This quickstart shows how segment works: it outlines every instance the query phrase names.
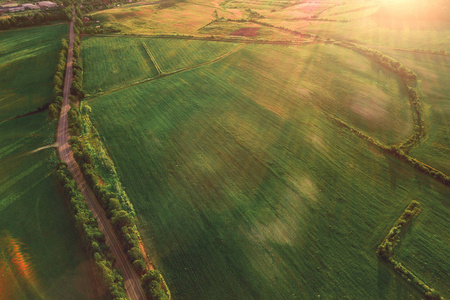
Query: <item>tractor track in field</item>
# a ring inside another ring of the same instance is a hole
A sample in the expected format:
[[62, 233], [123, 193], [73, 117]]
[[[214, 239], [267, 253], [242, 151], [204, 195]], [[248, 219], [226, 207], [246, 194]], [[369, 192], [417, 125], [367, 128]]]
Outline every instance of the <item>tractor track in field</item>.
[[163, 72], [161, 68], [157, 62], [155, 58], [148, 47], [147, 46], [143, 41], [142, 44], [142, 45], [144, 49], [149, 57], [151, 61], [155, 67], [158, 73], [158, 77], [159, 76], [164, 73]]
[[247, 45], [243, 44], [212, 60], [196, 65], [176, 70], [171, 72], [165, 73], [164, 72], [159, 75], [155, 77], [148, 78], [137, 82], [132, 83], [128, 85], [113, 89], [100, 94], [93, 95], [89, 98], [85, 99], [85, 102], [93, 101], [99, 97], [135, 86], [149, 82], [154, 81], [158, 79], [173, 75], [201, 67], [207, 65], [214, 63], [238, 51]]
[[68, 130], [68, 118], [67, 114], [70, 107], [69, 101], [70, 87], [73, 76], [73, 71], [72, 67], [73, 61], [74, 33], [74, 28], [75, 10], [73, 10], [73, 16], [69, 30], [69, 46], [67, 60], [63, 94], [63, 101], [56, 136], [56, 140], [58, 144], [57, 151], [60, 159], [66, 163], [71, 174], [76, 182], [78, 187], [83, 195], [88, 206], [92, 211], [94, 216], [98, 222], [99, 228], [105, 235], [107, 245], [110, 247], [112, 254], [116, 259], [115, 266], [122, 271], [126, 290], [128, 297], [134, 300], [142, 300], [146, 299], [145, 295], [141, 287], [141, 281], [138, 275], [134, 271], [124, 252], [121, 244], [111, 224], [107, 218], [105, 212], [96, 198], [93, 192], [89, 187], [78, 165], [74, 160], [73, 153], [68, 142], [70, 136]]

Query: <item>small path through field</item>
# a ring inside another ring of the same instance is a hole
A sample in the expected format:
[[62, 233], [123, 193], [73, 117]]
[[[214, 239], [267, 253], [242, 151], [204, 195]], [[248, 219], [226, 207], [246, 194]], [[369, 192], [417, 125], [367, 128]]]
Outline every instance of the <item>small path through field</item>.
[[112, 254], [116, 260], [115, 266], [121, 270], [125, 283], [125, 287], [128, 297], [134, 300], [141, 300], [146, 299], [145, 295], [141, 287], [141, 281], [137, 274], [135, 273], [124, 252], [122, 246], [113, 229], [103, 209], [98, 202], [94, 194], [88, 185], [78, 165], [73, 158], [73, 153], [68, 142], [70, 137], [68, 131], [68, 118], [67, 113], [70, 108], [69, 100], [70, 90], [73, 74], [72, 70], [74, 38], [74, 26], [75, 10], [74, 10], [72, 19], [69, 30], [69, 45], [63, 94], [63, 103], [59, 120], [56, 138], [58, 146], [58, 154], [61, 160], [68, 164], [68, 168], [77, 184], [88, 206], [92, 211], [98, 222], [100, 230], [104, 233], [107, 243], [111, 250]]
[[163, 72], [156, 60], [155, 58], [147, 46], [144, 42], [142, 42], [142, 46], [143, 46], [146, 52], [156, 69], [159, 75], [163, 74]]

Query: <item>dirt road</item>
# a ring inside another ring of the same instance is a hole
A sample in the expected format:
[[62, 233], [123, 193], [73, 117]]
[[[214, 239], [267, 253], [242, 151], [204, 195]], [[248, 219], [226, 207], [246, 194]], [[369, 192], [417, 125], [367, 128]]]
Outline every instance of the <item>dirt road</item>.
[[[74, 16], [70, 22], [69, 35], [69, 45], [63, 94], [63, 103], [59, 120], [56, 138], [58, 146], [58, 154], [61, 160], [67, 163], [68, 168], [77, 184], [87, 203], [88, 207], [92, 210], [94, 215], [98, 222], [100, 230], [103, 232], [106, 238], [106, 242], [109, 246], [113, 255], [116, 259], [116, 267], [121, 270], [123, 276], [128, 297], [134, 300], [142, 300], [146, 299], [140, 284], [141, 282], [139, 276], [135, 273], [124, 252], [122, 246], [111, 225], [103, 209], [98, 202], [94, 194], [88, 185], [78, 165], [73, 158], [73, 154], [68, 143], [70, 137], [68, 131], [68, 122], [67, 113], [70, 108], [69, 101], [70, 90], [73, 74], [72, 66], [73, 60], [74, 32]], [[72, 14], [75, 16], [75, 9]]]

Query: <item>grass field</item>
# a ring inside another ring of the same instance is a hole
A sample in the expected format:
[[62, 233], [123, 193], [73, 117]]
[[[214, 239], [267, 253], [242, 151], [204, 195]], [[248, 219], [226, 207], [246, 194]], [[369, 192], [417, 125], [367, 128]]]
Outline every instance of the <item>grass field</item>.
[[[420, 295], [375, 257], [375, 249], [411, 199], [419, 199], [425, 209], [415, 222], [413, 231], [399, 250], [402, 262], [420, 275], [422, 279], [448, 297], [450, 292], [446, 277], [450, 269], [447, 196], [449, 189], [370, 147], [355, 136], [335, 126], [325, 115], [335, 114], [386, 143], [398, 142], [410, 133], [410, 112], [407, 99], [394, 77], [356, 53], [331, 45], [290, 46], [248, 45], [218, 62], [99, 97], [89, 103], [92, 107], [92, 117], [116, 165], [139, 217], [140, 227], [158, 267], [163, 271], [174, 294], [178, 299], [240, 299], [257, 298], [280, 299], [331, 298], [372, 299], [419, 299]], [[428, 249], [424, 254], [416, 255], [420, 249]], [[440, 271], [435, 273], [425, 272], [427, 268]]]
[[[376, 65], [371, 64], [366, 58], [351, 51], [332, 45], [308, 45], [303, 48], [276, 46], [249, 46], [238, 51], [239, 55], [233, 54], [226, 58], [226, 63], [220, 64], [221, 68], [217, 70], [228, 84], [233, 84], [242, 95], [249, 97], [272, 112], [283, 117], [288, 114], [291, 107], [296, 105], [297, 101], [311, 101], [328, 112], [339, 115], [362, 130], [371, 134], [382, 141], [391, 144], [397, 143], [406, 138], [411, 132], [411, 119], [407, 97], [395, 77]], [[198, 56], [185, 51], [182, 42], [188, 45], [193, 42], [179, 41], [173, 42], [167, 41], [166, 47], [161, 47], [161, 40], [147, 39], [146, 43], [154, 54], [158, 63], [166, 70], [175, 70], [186, 66], [186, 62], [193, 62], [202, 53], [197, 51]], [[103, 62], [86, 65], [86, 83], [92, 77], [100, 77], [96, 66]], [[160, 53], [175, 43], [178, 47], [172, 46], [173, 51], [180, 50], [179, 54], [173, 56], [173, 60], [169, 63], [168, 50], [165, 55]], [[233, 73], [229, 65], [236, 66], [242, 73]], [[211, 47], [211, 54], [221, 55], [215, 48]], [[247, 89], [247, 86], [260, 85], [260, 89]], [[179, 84], [184, 85], [182, 77]], [[324, 90], [324, 86], [332, 87]], [[254, 73], [260, 74], [255, 78]]]
[[0, 299], [93, 299], [93, 288], [89, 265], [80, 240], [75, 230], [67, 208], [52, 175], [53, 169], [49, 161], [53, 149], [47, 149], [33, 153], [29, 152], [53, 142], [54, 126], [48, 127], [45, 113], [39, 114], [0, 123], [0, 203]]
[[57, 54], [61, 45], [61, 40], [67, 33], [67, 25], [54, 25], [52, 26], [38, 27], [0, 32], [0, 120], [33, 111], [38, 107], [48, 102], [52, 101], [53, 80], [56, 70], [56, 66], [58, 58]]
[[223, 55], [236, 48], [238, 44], [223, 42], [213, 42], [193, 40], [160, 39], [155, 39], [143, 39], [143, 41], [149, 48], [163, 72], [172, 72], [184, 68], [195, 66], [215, 59]]
[[147, 78], [155, 77], [157, 72], [140, 39], [129, 39], [109, 37], [108, 38], [88, 37], [83, 40], [83, 63], [87, 66], [95, 66], [94, 71], [85, 73], [85, 90], [89, 93], [96, 93], [109, 90], [127, 84]]

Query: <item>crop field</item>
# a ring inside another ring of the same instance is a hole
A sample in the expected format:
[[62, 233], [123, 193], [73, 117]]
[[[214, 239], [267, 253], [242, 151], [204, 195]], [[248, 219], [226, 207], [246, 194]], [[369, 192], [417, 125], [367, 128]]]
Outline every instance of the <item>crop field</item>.
[[[198, 1], [194, 3], [179, 1], [174, 1], [178, 3], [168, 7], [161, 7], [160, 4], [147, 4], [139, 6], [134, 5], [117, 8], [103, 12], [103, 10], [94, 14], [94, 17], [101, 21], [105, 26], [113, 25], [124, 33], [137, 34], [192, 34], [207, 24], [214, 19], [214, 12], [217, 11], [220, 16], [234, 19], [236, 14], [223, 9], [218, 5], [205, 5]], [[242, 15], [239, 12], [237, 16]]]
[[225, 42], [213, 42], [194, 40], [161, 39], [160, 39], [150, 38], [152, 39], [142, 39], [152, 53], [163, 72], [167, 73], [194, 66], [213, 60], [221, 56], [226, 54], [237, 47], [237, 44]]
[[156, 77], [158, 73], [156, 68], [149, 55], [146, 51], [150, 52], [163, 72], [168, 73], [205, 63], [226, 54], [237, 47], [235, 43], [217, 42], [212, 42], [192, 40], [156, 39], [112, 37], [87, 37], [83, 42], [83, 60], [86, 65], [85, 80], [85, 88], [88, 94], [96, 94], [108, 91], [129, 84]]
[[448, 27], [450, 12], [450, 6], [444, 0], [435, 0], [428, 2], [409, 0], [410, 4], [406, 7], [402, 4], [382, 4], [378, 1], [360, 1], [351, 2], [343, 4], [338, 1], [331, 1], [335, 4], [317, 13], [317, 19], [297, 20], [305, 16], [300, 10], [296, 19], [296, 11], [289, 7], [284, 10], [265, 14], [264, 22], [277, 26], [288, 28], [339, 40], [350, 40], [373, 45], [394, 47], [408, 49], [429, 49], [450, 51], [450, 31]]
[[57, 54], [61, 46], [61, 40], [67, 33], [67, 25], [56, 25], [49, 26], [0, 32], [0, 121], [4, 119], [36, 110], [40, 106], [48, 102], [52, 101], [53, 80], [56, 70], [56, 66], [58, 58]]
[[448, 204], [446, 200], [450, 189], [371, 147], [354, 135], [336, 126], [327, 116], [336, 115], [354, 126], [388, 144], [399, 142], [411, 133], [411, 113], [405, 94], [395, 77], [358, 54], [333, 45], [314, 44], [302, 46], [248, 45], [216, 62], [95, 98], [88, 103], [92, 108], [92, 118], [116, 166], [138, 215], [139, 225], [156, 265], [162, 270], [175, 297], [179, 299], [240, 299], [259, 298], [282, 299], [329, 298], [374, 299], [420, 299], [421, 295], [375, 256], [375, 249], [412, 198], [419, 200], [424, 208], [398, 252], [403, 263], [419, 274], [420, 278], [448, 297], [450, 290], [446, 274], [450, 273]]
[[87, 93], [96, 93], [109, 90], [127, 84], [147, 78], [151, 78], [157, 76], [157, 71], [145, 49], [140, 39], [128, 39], [111, 37], [105, 38], [89, 37], [83, 40], [83, 63], [89, 66], [95, 66], [95, 72], [86, 72], [85, 87]]
[[335, 6], [331, 3], [313, 2], [304, 2], [306, 3], [295, 4], [291, 6], [277, 10], [263, 13], [265, 14], [263, 15], [269, 18], [288, 20], [292, 20], [304, 18], [310, 18], [321, 13], [321, 12]]
[[223, 7], [228, 8], [234, 8], [243, 10], [247, 9], [251, 9], [257, 11], [277, 10], [291, 5], [295, 5], [297, 1], [293, 0], [254, 0], [250, 1], [234, 0], [227, 0], [222, 3]]
[[[380, 140], [389, 144], [395, 144], [408, 137], [411, 132], [411, 115], [407, 98], [403, 89], [392, 74], [373, 64], [361, 55], [334, 45], [308, 45], [302, 48], [294, 47], [249, 45], [225, 58], [226, 63], [221, 63], [218, 72], [223, 73], [224, 79], [229, 84], [234, 84], [243, 96], [248, 96], [274, 113], [283, 116], [289, 113], [291, 106], [301, 99], [311, 102], [329, 112], [340, 116], [362, 130], [371, 134]], [[183, 66], [181, 56], [192, 57], [187, 53], [180, 53], [172, 63], [173, 70]], [[229, 70], [229, 65], [235, 65], [243, 72], [236, 75]], [[95, 64], [86, 67], [86, 73], [95, 72]], [[247, 86], [260, 85], [259, 89], [247, 89]], [[330, 90], [323, 89], [324, 85], [333, 87]], [[336, 78], [332, 72], [342, 74]], [[148, 39], [147, 43], [152, 46], [152, 39]], [[179, 84], [185, 84], [182, 78]], [[255, 78], [254, 73], [261, 74]], [[286, 85], [280, 89], [281, 84]]]
[[[75, 154], [89, 182], [105, 208], [138, 275], [146, 268], [160, 270], [167, 284], [159, 285], [152, 271], [143, 277], [143, 288], [151, 299], [170, 292], [174, 299], [424, 299], [426, 291], [436, 290], [445, 299], [450, 298], [450, 184], [450, 0], [308, 0], [167, 0], [127, 2], [114, 0], [86, 5], [74, 1], [76, 46], [81, 38], [81, 52], [75, 51], [71, 104], [80, 110], [69, 112], [69, 125]], [[60, 79], [54, 79], [62, 38], [67, 38], [68, 24], [33, 26], [30, 18], [13, 24], [30, 28], [5, 30], [9, 23], [0, 26], [0, 299], [104, 299], [106, 291], [93, 272], [102, 250], [79, 236], [53, 171], [58, 160], [55, 150], [55, 124], [42, 109], [54, 100], [53, 89]], [[111, 277], [108, 266], [103, 273], [106, 285]], [[95, 261], [83, 247], [83, 243], [93, 250]], [[50, 107], [50, 115], [56, 115], [57, 103]], [[116, 282], [111, 284], [110, 294], [117, 293]], [[36, 24], [49, 15], [36, 16]]]
[[53, 168], [48, 162], [54, 149], [46, 149], [32, 153], [36, 149], [52, 142], [54, 127], [46, 124], [46, 113], [42, 113], [0, 123], [0, 203], [0, 299], [89, 299], [94, 295], [88, 262], [64, 201], [52, 176]]
[[[210, 24], [200, 29], [198, 32], [200, 34], [216, 36], [224, 36], [222, 37], [231, 36], [240, 36], [249, 38], [253, 37], [257, 39], [277, 41], [277, 40], [286, 41], [302, 41], [306, 39], [302, 37], [295, 36], [288, 32], [285, 32], [279, 29], [267, 26], [264, 26], [257, 24], [249, 22], [218, 21], [217, 21]], [[253, 34], [245, 34], [250, 29], [254, 29], [250, 32]]]

